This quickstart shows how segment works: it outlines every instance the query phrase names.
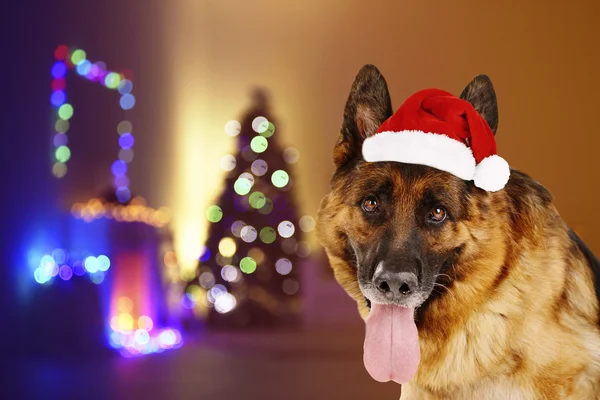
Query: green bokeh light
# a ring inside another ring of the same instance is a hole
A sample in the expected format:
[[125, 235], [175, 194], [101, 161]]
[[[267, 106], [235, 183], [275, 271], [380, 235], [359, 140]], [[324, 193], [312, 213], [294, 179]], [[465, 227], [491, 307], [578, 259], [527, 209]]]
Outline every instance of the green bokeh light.
[[73, 52], [71, 56], [71, 61], [74, 65], [78, 65], [84, 61], [86, 60], [86, 54], [84, 50], [78, 49]]
[[269, 121], [267, 129], [261, 132], [259, 132], [261, 136], [266, 137], [264, 138], [269, 138], [274, 135], [275, 129], [274, 125], [270, 122]]
[[252, 274], [256, 269], [257, 265], [255, 260], [251, 257], [244, 257], [240, 262], [240, 267], [241, 271], [247, 274]]
[[73, 111], [73, 107], [68, 103], [64, 103], [66, 104], [61, 105], [58, 110], [58, 114], [61, 119], [66, 121], [70, 119], [73, 115], [74, 109]]
[[266, 199], [265, 195], [261, 192], [256, 192], [252, 193], [249, 197], [249, 203], [251, 207], [255, 209], [259, 209], [263, 207], [266, 203]]
[[245, 195], [249, 193], [252, 187], [252, 185], [250, 181], [244, 178], [241, 178], [236, 180], [234, 184], [234, 189], [237, 194], [241, 196]]
[[223, 212], [222, 210], [219, 206], [213, 205], [207, 208], [206, 215], [207, 218], [210, 222], [215, 223], [219, 222], [222, 218], [223, 216]]
[[71, 156], [71, 152], [68, 146], [61, 146], [56, 149], [55, 155], [56, 159], [56, 160], [62, 163], [66, 163], [70, 158]]
[[252, 140], [250, 144], [251, 149], [256, 153], [262, 153], [267, 149], [268, 145], [267, 139], [265, 137], [261, 136], [257, 136], [252, 139]]
[[276, 239], [277, 235], [275, 229], [271, 227], [265, 227], [261, 229], [260, 233], [260, 237], [261, 241], [267, 244], [269, 244], [273, 243]]
[[110, 89], [114, 89], [118, 88], [119, 84], [120, 84], [121, 78], [119, 74], [114, 72], [110, 72], [112, 73], [107, 74], [105, 78], [105, 83], [106, 87]]
[[282, 188], [286, 186], [289, 182], [289, 176], [287, 172], [283, 170], [278, 170], [272, 173], [271, 180], [274, 186], [278, 188]]
[[271, 199], [267, 198], [266, 201], [265, 205], [261, 208], [259, 209], [259, 213], [263, 215], [266, 215], [270, 213], [273, 209], [273, 203]]

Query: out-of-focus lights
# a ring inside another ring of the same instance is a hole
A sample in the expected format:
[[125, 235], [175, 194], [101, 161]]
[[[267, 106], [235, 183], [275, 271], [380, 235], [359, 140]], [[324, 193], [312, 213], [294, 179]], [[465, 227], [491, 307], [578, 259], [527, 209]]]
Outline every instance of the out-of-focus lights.
[[302, 217], [301, 217], [299, 221], [299, 225], [301, 230], [304, 232], [310, 232], [314, 230], [316, 223], [315, 219], [311, 216], [310, 215], [306, 215]]
[[224, 256], [225, 257], [231, 257], [236, 253], [237, 247], [235, 242], [232, 238], [228, 237], [224, 237], [226, 238], [221, 239], [218, 246], [220, 254]]
[[247, 225], [242, 228], [241, 233], [241, 237], [243, 241], [247, 243], [251, 243], [255, 241], [257, 237], [257, 230], [253, 226]]
[[255, 132], [259, 133], [267, 129], [269, 121], [265, 117], [261, 116], [257, 116], [259, 117], [254, 118], [252, 122], [252, 128]]
[[274, 135], [275, 129], [274, 125], [270, 122], [265, 126], [263, 123], [259, 128], [259, 134], [264, 137], [269, 138]]
[[294, 225], [292, 222], [288, 221], [282, 221], [278, 226], [278, 232], [282, 238], [289, 238], [294, 235], [295, 229]]
[[276, 239], [276, 234], [275, 230], [271, 227], [263, 227], [260, 232], [260, 238], [262, 242], [266, 244], [270, 244], [274, 242]]
[[265, 195], [261, 192], [253, 192], [249, 197], [249, 203], [251, 207], [255, 209], [259, 209], [263, 207], [266, 203], [266, 199]]
[[235, 120], [229, 120], [225, 125], [224, 129], [227, 135], [234, 137], [238, 135], [240, 135], [239, 134], [241, 130], [241, 123]]
[[289, 180], [289, 176], [286, 171], [282, 170], [278, 170], [272, 173], [271, 180], [274, 186], [278, 188], [282, 188], [286, 186], [288, 184]]
[[209, 289], [213, 287], [215, 283], [215, 278], [212, 272], [208, 271], [205, 271], [200, 274], [199, 279], [199, 285], [205, 289]]
[[119, 136], [119, 144], [122, 149], [129, 149], [133, 147], [135, 140], [132, 134], [130, 133], [125, 133]]
[[237, 237], [241, 237], [241, 233], [242, 229], [247, 225], [242, 221], [238, 220], [232, 224], [231, 229], [232, 234]]
[[289, 295], [293, 295], [297, 293], [299, 289], [299, 283], [295, 280], [290, 278], [286, 278], [282, 284], [282, 289], [285, 294]]
[[104, 82], [105, 86], [110, 89], [116, 89], [118, 86], [120, 82], [120, 77], [119, 73], [111, 72], [105, 76]]
[[151, 331], [153, 327], [153, 322], [151, 318], [147, 316], [140, 316], [138, 320], [138, 325], [139, 329], [142, 329], [146, 331]]
[[67, 167], [66, 164], [60, 162], [56, 162], [53, 166], [52, 172], [55, 177], [60, 178], [61, 178], [65, 176], [67, 171]]
[[231, 171], [235, 168], [237, 163], [236, 158], [232, 155], [225, 155], [221, 158], [220, 163], [220, 165], [223, 170], [227, 171]]
[[99, 199], [92, 199], [86, 203], [76, 203], [72, 206], [71, 211], [72, 215], [76, 218], [85, 220], [87, 223], [97, 219], [108, 218], [126, 222], [140, 222], [157, 227], [163, 227], [169, 223], [171, 218], [171, 212], [165, 207], [154, 209], [133, 201], [139, 198], [134, 198], [131, 205], [115, 205], [108, 203], [104, 203]]
[[117, 133], [121, 135], [127, 133], [131, 133], [133, 128], [132, 125], [133, 124], [129, 121], [125, 120], [120, 122], [119, 123], [117, 126]]
[[51, 95], [51, 104], [56, 107], [59, 107], [64, 104], [66, 100], [66, 96], [64, 92], [65, 91], [58, 90], [53, 92]]
[[266, 162], [265, 161], [261, 159], [257, 159], [252, 163], [251, 168], [252, 173], [257, 176], [261, 176], [265, 175], [268, 170], [268, 166]]
[[223, 213], [222, 209], [218, 206], [217, 205], [213, 205], [209, 207], [208, 208], [206, 212], [206, 217], [210, 222], [215, 223], [219, 222], [222, 218], [223, 217]]
[[299, 152], [296, 148], [290, 147], [284, 150], [283, 156], [286, 163], [290, 164], [294, 164], [298, 161], [300, 157], [300, 153]]
[[71, 152], [68, 146], [61, 146], [56, 149], [55, 154], [56, 160], [62, 163], [66, 163], [70, 158], [71, 156]]
[[291, 261], [285, 258], [281, 258], [276, 261], [275, 266], [277, 272], [282, 275], [287, 275], [291, 272], [292, 268], [292, 264]]
[[90, 256], [85, 259], [84, 264], [86, 270], [91, 273], [97, 272], [99, 269], [99, 264], [97, 258], [92, 256]]
[[110, 260], [107, 256], [103, 255], [99, 255], [97, 258], [98, 266], [98, 270], [103, 272], [108, 270], [109, 269], [111, 264]]
[[71, 56], [71, 62], [76, 66], [86, 60], [86, 53], [84, 50], [78, 49], [73, 52]]
[[251, 141], [250, 146], [252, 150], [256, 153], [262, 153], [267, 150], [268, 145], [268, 143], [267, 139], [261, 136], [255, 136]]
[[135, 97], [131, 94], [126, 94], [121, 97], [120, 102], [121, 109], [128, 110], [134, 107], [135, 103]]
[[228, 293], [224, 293], [216, 298], [214, 305], [215, 309], [218, 313], [225, 314], [231, 311], [235, 308], [237, 303], [235, 298], [232, 294]]
[[74, 112], [73, 108], [69, 103], [65, 103], [60, 106], [58, 110], [58, 114], [60, 118], [64, 120], [68, 120], [73, 116], [73, 112]]
[[239, 273], [237, 269], [233, 266], [231, 265], [225, 265], [221, 270], [221, 277], [227, 282], [235, 282], [239, 280]]
[[250, 257], [244, 257], [240, 262], [240, 270], [245, 273], [247, 274], [251, 274], [256, 270], [257, 266], [257, 264], [255, 260]]

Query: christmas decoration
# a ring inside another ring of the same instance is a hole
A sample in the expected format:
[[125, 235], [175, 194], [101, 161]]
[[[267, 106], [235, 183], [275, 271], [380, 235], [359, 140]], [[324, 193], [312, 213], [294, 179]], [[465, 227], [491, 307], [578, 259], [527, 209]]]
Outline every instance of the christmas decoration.
[[[108, 89], [116, 91], [120, 94], [120, 107], [124, 110], [131, 110], [135, 104], [135, 97], [131, 93], [133, 86], [130, 71], [116, 72], [108, 70], [105, 63], [101, 62], [93, 63], [87, 59], [87, 53], [81, 49], [69, 49], [66, 45], [61, 45], [56, 48], [54, 55], [56, 60], [51, 69], [52, 83], [52, 93], [50, 97], [51, 104], [57, 109], [57, 118], [54, 125], [54, 132], [53, 143], [55, 148], [54, 153], [55, 162], [53, 163], [52, 172], [58, 178], [64, 177], [67, 172], [67, 163], [71, 157], [71, 149], [68, 145], [68, 138], [69, 122], [74, 114], [73, 105], [67, 102], [66, 85], [66, 75], [69, 70], [75, 70], [78, 75], [86, 78], [90, 81], [99, 83]], [[122, 203], [128, 201], [131, 196], [127, 174], [128, 165], [133, 159], [133, 151], [134, 139], [131, 122], [125, 119], [118, 123], [116, 130], [119, 135], [118, 141], [120, 148], [117, 160], [112, 164], [111, 169], [114, 176], [114, 181], [117, 199]]]
[[314, 228], [314, 220], [310, 217], [299, 218], [293, 196], [294, 179], [290, 166], [299, 160], [299, 152], [292, 148], [282, 149], [277, 141], [276, 123], [270, 112], [267, 96], [264, 91], [258, 90], [253, 94], [253, 108], [247, 112], [241, 123], [233, 120], [225, 123], [225, 134], [236, 138], [237, 154], [226, 154], [221, 159], [220, 166], [226, 173], [224, 188], [216, 203], [206, 210], [206, 217], [211, 223], [204, 251], [200, 258], [195, 279], [189, 283], [182, 298], [182, 306], [193, 311], [197, 317], [207, 318], [209, 326], [243, 327], [283, 325], [296, 322], [300, 304], [300, 291], [297, 266], [299, 258], [308, 256], [310, 249], [302, 234]]
[[406, 100], [396, 113], [381, 125], [375, 134], [364, 141], [363, 154], [366, 161], [392, 161], [425, 165], [448, 172], [464, 180], [473, 180], [475, 185], [487, 191], [497, 191], [502, 189], [509, 180], [510, 169], [506, 161], [496, 154], [496, 145], [494, 135], [488, 123], [478, 113], [470, 103], [451, 94], [437, 89], [426, 89], [418, 92]]

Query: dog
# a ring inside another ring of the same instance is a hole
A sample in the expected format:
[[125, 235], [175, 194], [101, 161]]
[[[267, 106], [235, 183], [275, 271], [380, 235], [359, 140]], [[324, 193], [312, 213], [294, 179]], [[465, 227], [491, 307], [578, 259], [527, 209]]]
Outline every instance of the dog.
[[[317, 237], [325, 251], [337, 281], [357, 303], [360, 316], [368, 323], [374, 304], [395, 304], [413, 309], [420, 356], [414, 377], [401, 385], [401, 399], [600, 399], [600, 336], [599, 321], [600, 263], [581, 239], [561, 218], [547, 189], [526, 174], [510, 168], [510, 179], [500, 191], [487, 191], [464, 179], [430, 166], [398, 162], [367, 162], [361, 152], [362, 146], [393, 113], [386, 80], [374, 65], [365, 65], [357, 74], [345, 107], [341, 131], [333, 151], [335, 170], [331, 179], [331, 191], [322, 199], [317, 215]], [[487, 124], [495, 137], [498, 124], [498, 109], [494, 87], [486, 75], [477, 75], [457, 98], [467, 101]], [[381, 286], [381, 274], [387, 274], [389, 283]], [[396, 291], [392, 297], [383, 295], [389, 290]]]

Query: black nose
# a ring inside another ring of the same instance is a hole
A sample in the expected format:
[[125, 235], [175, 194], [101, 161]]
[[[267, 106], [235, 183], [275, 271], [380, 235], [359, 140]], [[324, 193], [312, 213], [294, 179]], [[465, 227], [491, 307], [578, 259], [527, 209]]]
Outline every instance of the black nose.
[[381, 269], [381, 270], [375, 272], [373, 279], [373, 283], [382, 293], [394, 295], [398, 294], [406, 296], [416, 292], [418, 285], [417, 277], [414, 273], [408, 272], [392, 272]]

